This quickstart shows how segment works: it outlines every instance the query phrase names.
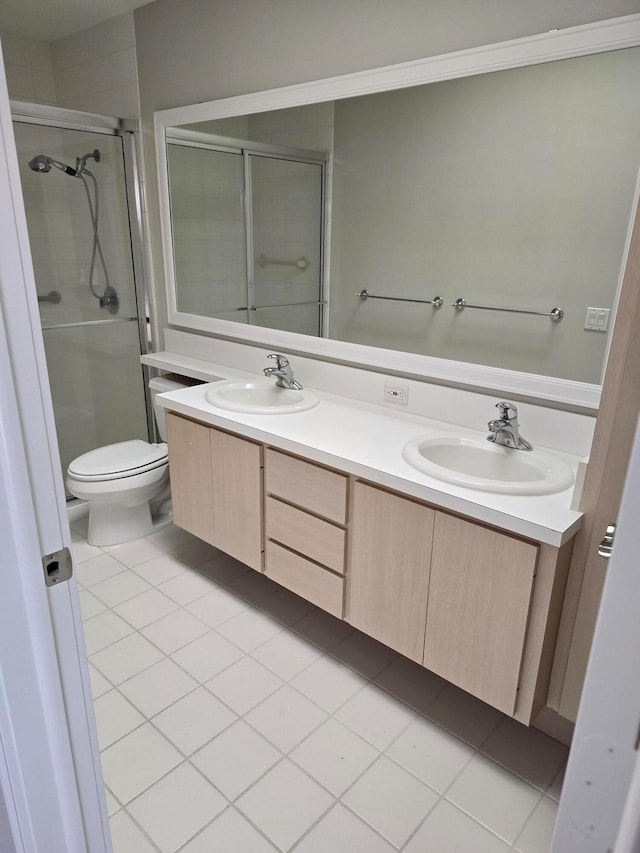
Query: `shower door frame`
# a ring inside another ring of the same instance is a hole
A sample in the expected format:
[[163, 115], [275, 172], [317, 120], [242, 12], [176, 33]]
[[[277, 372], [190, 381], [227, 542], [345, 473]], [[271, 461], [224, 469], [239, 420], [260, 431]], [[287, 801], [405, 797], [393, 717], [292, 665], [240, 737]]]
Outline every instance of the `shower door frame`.
[[[135, 300], [138, 315], [42, 326], [43, 332], [56, 329], [137, 322], [141, 357], [151, 351], [150, 326], [150, 308], [148, 294], [149, 268], [145, 252], [142, 193], [137, 137], [139, 129], [137, 121], [14, 100], [10, 100], [12, 122], [50, 127], [63, 130], [80, 131], [121, 138], [125, 176], [125, 187], [132, 260]], [[149, 369], [147, 365], [140, 363], [148, 437], [151, 442], [155, 440], [155, 426], [149, 388]]]
[[[328, 333], [328, 293], [327, 270], [328, 242], [328, 156], [321, 152], [194, 131], [183, 128], [172, 127], [166, 130], [166, 150], [170, 144], [239, 155], [243, 161], [243, 181], [242, 192], [245, 238], [247, 305], [236, 309], [247, 312], [247, 325], [255, 326], [255, 313], [259, 311], [310, 305], [318, 305], [318, 337], [326, 337]], [[320, 253], [318, 299], [313, 301], [269, 306], [255, 306], [254, 248], [253, 241], [253, 211], [251, 157], [278, 159], [318, 166], [321, 170], [320, 231], [319, 239]], [[173, 306], [173, 312], [177, 311], [177, 285], [173, 244], [173, 227], [171, 217], [171, 205], [169, 200], [168, 226], [169, 236], [165, 249], [171, 256], [171, 263], [165, 262], [169, 303]], [[165, 165], [169, 187], [168, 151], [165, 150]]]

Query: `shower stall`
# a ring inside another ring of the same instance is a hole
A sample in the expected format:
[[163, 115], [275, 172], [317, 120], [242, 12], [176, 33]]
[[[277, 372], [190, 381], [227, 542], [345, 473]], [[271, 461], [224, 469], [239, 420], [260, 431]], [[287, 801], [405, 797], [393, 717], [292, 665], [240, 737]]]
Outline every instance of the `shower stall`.
[[122, 120], [38, 105], [12, 102], [12, 114], [54, 411], [62, 470], [78, 455], [104, 445], [136, 438], [149, 440], [154, 434], [148, 397], [146, 368], [140, 364], [140, 354], [147, 351], [147, 308], [144, 284], [145, 273], [134, 127]]

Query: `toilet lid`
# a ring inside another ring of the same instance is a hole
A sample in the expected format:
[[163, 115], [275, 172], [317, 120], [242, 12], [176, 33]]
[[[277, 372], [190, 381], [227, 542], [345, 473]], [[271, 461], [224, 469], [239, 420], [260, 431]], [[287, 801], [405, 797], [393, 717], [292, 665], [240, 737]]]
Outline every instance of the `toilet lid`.
[[68, 471], [70, 475], [85, 479], [113, 479], [119, 476], [130, 476], [154, 469], [167, 463], [167, 444], [153, 444], [137, 439], [113, 444], [90, 451], [73, 460], [69, 466]]

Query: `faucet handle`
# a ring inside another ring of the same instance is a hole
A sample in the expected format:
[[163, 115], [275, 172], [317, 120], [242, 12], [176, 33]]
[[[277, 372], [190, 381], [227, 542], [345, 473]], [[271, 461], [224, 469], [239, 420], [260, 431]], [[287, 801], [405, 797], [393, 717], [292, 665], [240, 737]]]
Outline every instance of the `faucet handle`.
[[289, 362], [287, 358], [280, 354], [276, 353], [272, 353], [267, 356], [267, 358], [276, 360], [277, 369], [283, 369], [289, 366]]
[[500, 412], [500, 417], [504, 420], [512, 420], [517, 419], [518, 412], [517, 407], [513, 404], [507, 401], [502, 401], [495, 404]]

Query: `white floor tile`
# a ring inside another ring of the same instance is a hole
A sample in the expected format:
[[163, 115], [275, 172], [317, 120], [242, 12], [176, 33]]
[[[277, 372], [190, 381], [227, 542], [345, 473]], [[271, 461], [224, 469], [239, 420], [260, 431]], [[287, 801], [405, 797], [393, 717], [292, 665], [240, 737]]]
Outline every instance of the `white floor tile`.
[[282, 680], [250, 657], [245, 656], [205, 683], [205, 687], [241, 716], [245, 714], [278, 689], [283, 686]]
[[[397, 850], [341, 804], [337, 804], [328, 813], [300, 842], [295, 848], [295, 853], [344, 853], [392, 853]], [[437, 853], [444, 853], [445, 848], [441, 848]]]
[[185, 605], [199, 598], [212, 590], [213, 586], [213, 582], [203, 575], [193, 570], [188, 570], [185, 573], [166, 581], [158, 586], [159, 590], [180, 605]]
[[176, 548], [193, 541], [200, 541], [186, 531], [172, 524], [170, 524], [161, 530], [146, 537], [148, 541], [165, 551], [171, 551]]
[[172, 553], [182, 561], [192, 567], [197, 567], [208, 562], [221, 554], [220, 550], [201, 540], [195, 540], [172, 549]]
[[124, 698], [116, 689], [112, 689], [94, 701], [99, 747], [103, 750], [145, 722], [146, 718]]
[[510, 844], [514, 842], [541, 799], [541, 795], [539, 791], [480, 754], [477, 753], [446, 793], [446, 798], [501, 837]]
[[102, 551], [99, 547], [90, 545], [76, 533], [75, 536], [77, 537], [72, 543], [72, 551], [74, 566], [77, 566], [81, 563], [101, 555]]
[[326, 719], [326, 713], [286, 684], [247, 714], [245, 718], [250, 725], [255, 728], [280, 750], [287, 752], [299, 743]]
[[335, 720], [329, 719], [291, 752], [289, 757], [337, 797], [341, 796], [344, 792], [379, 756], [379, 751]]
[[561, 767], [565, 764], [568, 756], [568, 748], [534, 728], [527, 727], [506, 717], [497, 727], [482, 747], [482, 752], [531, 784], [543, 791], [551, 785]]
[[474, 747], [479, 747], [503, 718], [500, 712], [453, 685], [449, 685], [433, 702], [428, 705], [424, 713], [428, 717]]
[[183, 609], [179, 609], [141, 629], [142, 634], [166, 654], [170, 654], [208, 632], [210, 628]]
[[354, 633], [354, 629], [345, 621], [338, 619], [319, 609], [315, 609], [309, 615], [292, 625], [292, 630], [323, 650], [327, 651], [335, 647], [349, 636]]
[[178, 606], [173, 600], [164, 595], [158, 590], [154, 588], [148, 588], [146, 592], [136, 596], [114, 607], [115, 612], [136, 628], [140, 629], [156, 621], [162, 617], [176, 610]]
[[448, 683], [443, 679], [414, 662], [403, 657], [399, 657], [387, 667], [375, 678], [374, 682], [401, 701], [421, 712], [446, 688]]
[[382, 756], [353, 786], [342, 798], [344, 803], [393, 844], [397, 847], [403, 846], [438, 800], [437, 794], [387, 758]]
[[559, 805], [549, 797], [544, 796], [514, 844], [514, 849], [519, 853], [547, 853], [551, 848], [551, 842]]
[[335, 717], [379, 749], [384, 750], [417, 716], [415, 711], [387, 694], [375, 685], [370, 684], [365, 687], [337, 711]]
[[259, 608], [265, 613], [285, 625], [292, 625], [299, 621], [317, 609], [314, 605], [284, 588], [279, 588], [275, 593], [262, 600], [259, 604]]
[[439, 802], [405, 847], [406, 853], [424, 853], [428, 851], [447, 853], [508, 853], [510, 846], [448, 802], [444, 800]]
[[236, 806], [282, 850], [288, 850], [322, 815], [334, 801], [331, 796], [289, 761], [285, 759], [277, 765], [237, 801]]
[[85, 587], [89, 587], [108, 579], [126, 570], [122, 564], [106, 553], [102, 552], [88, 560], [79, 564], [76, 568], [76, 576], [79, 582]]
[[157, 849], [144, 834], [140, 828], [124, 810], [121, 810], [110, 819], [110, 826], [114, 853], [157, 853]]
[[89, 662], [89, 671], [91, 686], [92, 696], [94, 700], [108, 691], [112, 689], [112, 684]]
[[157, 846], [164, 853], [173, 853], [227, 807], [226, 799], [217, 791], [189, 764], [182, 764], [148, 789], [128, 805], [128, 810]]
[[173, 653], [171, 657], [200, 683], [204, 683], [243, 656], [238, 648], [215, 631], [211, 631]]
[[121, 683], [162, 659], [163, 655], [156, 647], [138, 633], [132, 633], [128, 636], [91, 656], [91, 662], [109, 681], [116, 685]]
[[389, 747], [386, 754], [392, 759], [433, 788], [441, 793], [445, 791], [475, 754], [471, 747], [424, 717], [418, 717]]
[[282, 754], [243, 721], [238, 721], [219, 735], [191, 757], [192, 763], [227, 797], [232, 801], [252, 785], [282, 758]]
[[121, 692], [149, 719], [197, 687], [197, 682], [169, 658], [165, 658], [120, 685]]
[[346, 639], [331, 650], [331, 655], [354, 669], [365, 677], [372, 678], [377, 675], [398, 657], [397, 653], [382, 644], [356, 630]]
[[213, 853], [218, 850], [222, 853], [274, 853], [275, 847], [263, 836], [241, 815], [232, 807], [230, 807], [201, 832], [182, 849], [180, 853]]
[[247, 609], [248, 605], [246, 601], [239, 596], [232, 593], [224, 587], [216, 587], [206, 594], [186, 606], [186, 610], [211, 627], [215, 628]]
[[82, 618], [85, 621], [103, 612], [107, 609], [107, 606], [86, 589], [79, 589], [78, 593]]
[[91, 588], [91, 592], [110, 608], [114, 608], [117, 605], [144, 592], [150, 588], [149, 584], [131, 570], [125, 569], [113, 577], [95, 584]]
[[255, 571], [251, 571], [242, 575], [235, 580], [227, 585], [230, 590], [253, 604], [257, 604], [261, 602], [270, 595], [276, 592], [280, 587], [266, 576]]
[[105, 787], [105, 794], [107, 807], [107, 811], [109, 818], [122, 808], [120, 803], [116, 799], [110, 791]]
[[201, 747], [223, 730], [236, 721], [236, 715], [201, 686], [153, 717], [153, 723], [172, 743], [187, 756]]
[[132, 568], [142, 563], [162, 555], [164, 551], [146, 539], [143, 538], [115, 546], [109, 550], [110, 555], [129, 568]]
[[318, 659], [322, 653], [317, 647], [289, 631], [283, 631], [253, 651], [252, 656], [282, 679], [288, 681]]
[[104, 778], [106, 784], [120, 801], [126, 804], [160, 778], [183, 761], [183, 757], [175, 747], [171, 744], [150, 724], [146, 723], [103, 751], [101, 755]]
[[84, 632], [87, 654], [92, 655], [132, 633], [134, 629], [112, 611], [108, 610], [87, 620], [84, 624]]
[[157, 586], [180, 575], [187, 573], [189, 570], [187, 566], [172, 555], [166, 553], [134, 566], [133, 570], [150, 584], [153, 586]]
[[250, 652], [284, 630], [284, 626], [262, 613], [249, 607], [241, 613], [219, 626], [218, 632], [230, 640], [245, 652]]
[[242, 575], [252, 571], [249, 567], [228, 555], [220, 552], [218, 556], [198, 566], [198, 571], [219, 584], [226, 585], [233, 582]]
[[350, 699], [368, 683], [364, 678], [345, 665], [327, 656], [318, 659], [291, 681], [291, 685], [301, 692], [329, 713], [333, 713], [342, 705]]

